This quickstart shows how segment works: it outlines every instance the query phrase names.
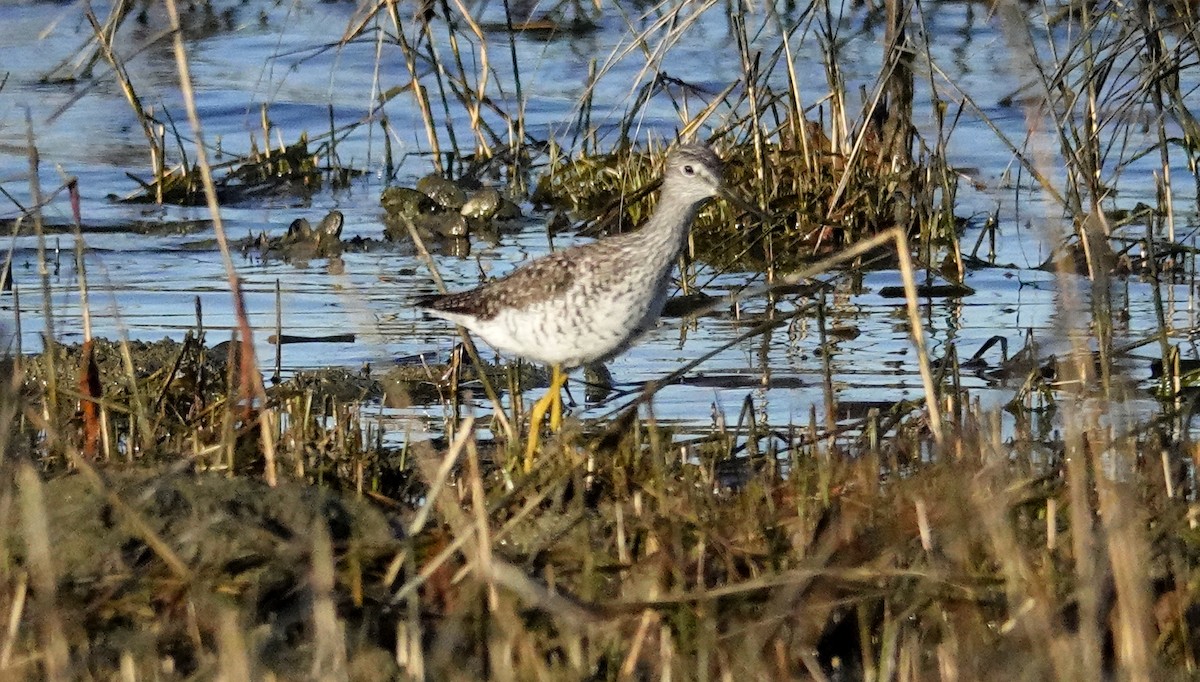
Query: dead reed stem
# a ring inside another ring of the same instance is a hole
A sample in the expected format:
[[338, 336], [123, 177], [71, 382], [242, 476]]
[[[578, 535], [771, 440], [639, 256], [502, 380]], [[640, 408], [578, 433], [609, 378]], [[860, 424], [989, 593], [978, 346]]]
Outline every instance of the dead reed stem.
[[[42, 291], [43, 339], [43, 348], [52, 349], [56, 341], [52, 295], [45, 234], [42, 216], [42, 199], [40, 181], [40, 158], [36, 145], [30, 111], [26, 108], [25, 115], [29, 178], [33, 225], [37, 240], [37, 262]], [[53, 352], [47, 352], [42, 354], [46, 375], [46, 393], [45, 414], [52, 428], [58, 430], [59, 400], [56, 369]]]
[[[253, 396], [265, 408], [267, 399], [254, 349], [252, 331], [249, 324], [240, 290], [240, 282], [233, 262], [220, 211], [220, 207], [204, 141], [203, 129], [196, 106], [191, 74], [181, 28], [176, 0], [165, 0], [174, 35], [174, 49], [181, 90], [196, 143], [195, 150], [207, 205], [228, 281], [240, 330], [243, 356], [247, 360], [241, 370], [251, 377]], [[276, 485], [275, 451], [271, 413], [268, 409], [257, 410], [260, 438], [266, 463], [265, 478], [268, 485]]]
[[21, 506], [22, 535], [29, 552], [29, 570], [30, 581], [38, 607], [39, 621], [38, 625], [46, 678], [56, 682], [71, 679], [71, 658], [63, 628], [64, 618], [57, 604], [58, 580], [52, 552], [45, 500], [40, 479], [30, 464], [23, 462], [17, 465], [17, 482]]

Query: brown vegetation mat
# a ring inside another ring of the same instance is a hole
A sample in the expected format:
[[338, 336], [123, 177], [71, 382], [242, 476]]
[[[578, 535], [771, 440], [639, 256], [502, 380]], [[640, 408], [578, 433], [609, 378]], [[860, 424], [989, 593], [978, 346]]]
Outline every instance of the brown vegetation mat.
[[9, 513], [0, 599], [11, 619], [0, 650], [5, 675], [106, 678], [130, 670], [140, 678], [351, 679], [713, 679], [744, 674], [777, 679], [1083, 679], [1118, 670], [1160, 673], [1194, 666], [1197, 539], [1188, 497], [1194, 485], [1185, 454], [1154, 428], [1113, 437], [1095, 406], [1058, 406], [1078, 412], [1063, 440], [1035, 438], [1024, 424], [1003, 441], [991, 417], [966, 410], [953, 417], [943, 444], [935, 445], [918, 414], [902, 419], [883, 441], [817, 437], [817, 430], [714, 435], [681, 450], [669, 432], [629, 417], [588, 434], [577, 421], [545, 446], [531, 475], [514, 472], [519, 450], [476, 441], [470, 419], [447, 448], [414, 443], [402, 453], [387, 453], [356, 439], [344, 424], [309, 422], [302, 437], [285, 404], [276, 408], [278, 481], [269, 487], [257, 473], [268, 466], [251, 430], [237, 456], [251, 458], [235, 476], [212, 451], [160, 449], [91, 464], [77, 454], [81, 436], [38, 432], [40, 397], [8, 395], [2, 403], [7, 429], [0, 507]]

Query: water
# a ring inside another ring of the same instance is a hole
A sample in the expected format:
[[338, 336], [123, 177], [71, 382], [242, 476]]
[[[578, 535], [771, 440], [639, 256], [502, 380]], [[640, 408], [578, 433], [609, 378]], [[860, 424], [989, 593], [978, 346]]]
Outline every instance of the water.
[[[94, 69], [99, 80], [42, 84], [38, 79], [73, 54], [92, 32], [78, 4], [21, 1], [0, 6], [0, 183], [3, 190], [27, 206], [26, 112], [42, 159], [40, 182], [48, 195], [70, 174], [80, 180], [94, 334], [142, 339], [178, 338], [195, 325], [194, 300], [200, 298], [210, 344], [226, 339], [234, 323], [223, 267], [201, 208], [123, 204], [109, 199], [138, 189], [125, 174], [150, 175], [143, 132], [102, 60]], [[1067, 233], [1061, 210], [1021, 170], [1009, 146], [983, 122], [984, 115], [1027, 155], [1061, 168], [1054, 128], [1003, 97], [1032, 90], [1027, 63], [1018, 58], [997, 21], [970, 3], [933, 3], [925, 18], [932, 61], [980, 107], [965, 105], [949, 140], [948, 155], [972, 180], [961, 184], [957, 213], [971, 219], [961, 243], [974, 245], [986, 216], [997, 211], [1001, 224], [996, 262], [1009, 265], [969, 272], [973, 296], [922, 302], [929, 353], [936, 359], [953, 343], [964, 358], [995, 334], [1007, 337], [1014, 353], [1030, 329], [1050, 353], [1079, 318], [1067, 313], [1087, 297], [1087, 287], [1065, 293], [1053, 275], [1036, 268], [1050, 255], [1051, 235]], [[395, 44], [376, 45], [374, 30], [346, 45], [336, 43], [359, 16], [354, 3], [302, 0], [290, 3], [228, 3], [229, 14], [189, 18], [188, 51], [207, 141], [229, 151], [245, 152], [252, 136], [261, 144], [260, 106], [266, 102], [277, 142], [330, 129], [367, 120], [380, 91], [407, 84], [409, 75]], [[662, 388], [653, 405], [657, 418], [701, 431], [720, 418], [732, 424], [748, 395], [772, 424], [808, 423], [810, 411], [824, 413], [823, 368], [827, 356], [840, 402], [869, 404], [923, 396], [902, 300], [880, 297], [881, 288], [901, 284], [896, 271], [877, 271], [854, 281], [831, 275], [826, 301], [829, 324], [843, 332], [821, 347], [815, 320], [809, 315], [723, 350], [689, 374], [686, 382]], [[301, 265], [236, 255], [261, 359], [272, 358], [276, 283], [281, 291], [284, 332], [301, 335], [355, 333], [355, 343], [288, 345], [282, 352], [285, 374], [306, 367], [382, 365], [419, 352], [446, 356], [457, 338], [448, 324], [420, 317], [409, 305], [412, 296], [433, 291], [432, 279], [410, 245], [399, 243], [365, 253], [346, 253], [335, 266], [321, 259]], [[595, 29], [578, 37], [517, 35], [514, 42], [530, 136], [571, 141], [591, 59], [603, 75], [591, 96], [602, 149], [655, 68], [714, 94], [742, 77], [737, 45], [723, 6], [688, 3], [674, 19], [689, 27], [664, 46], [662, 20], [674, 8], [623, 7], [633, 26], [645, 30], [651, 56], [633, 46], [619, 6], [602, 2]], [[387, 184], [381, 126], [365, 122], [338, 143], [340, 160], [367, 173], [343, 189], [256, 199], [222, 209], [228, 232], [234, 239], [259, 230], [279, 235], [296, 216], [316, 220], [334, 207], [347, 215], [345, 236], [381, 237], [379, 193]], [[619, 389], [631, 391], [724, 344], [771, 314], [786, 315], [814, 301], [792, 295], [770, 302], [760, 297], [697, 319], [667, 320], [645, 340], [609, 365]], [[128, 22], [117, 45], [144, 105], [169, 114], [190, 138], [161, 4], [153, 4], [144, 23]], [[480, 271], [499, 275], [551, 248], [539, 215], [491, 243], [476, 241], [468, 257], [439, 256], [436, 264], [452, 291], [477, 285]], [[790, 40], [806, 104], [820, 102], [827, 89], [816, 32], [804, 14], [782, 12], [766, 20], [748, 19], [759, 50], [775, 48], [781, 28], [798, 24]], [[384, 106], [399, 167], [395, 182], [408, 185], [433, 169], [421, 117], [411, 96], [401, 92]], [[873, 90], [881, 53], [880, 30], [865, 30], [861, 10], [847, 8], [839, 24], [840, 65], [851, 96]], [[83, 335], [71, 233], [51, 236], [62, 249], [50, 278], [56, 333], [63, 341], [80, 341]], [[14, 239], [14, 278], [21, 290], [22, 349], [39, 349], [42, 304], [34, 239], [24, 233]], [[489, 93], [505, 110], [516, 111], [515, 80], [499, 3], [488, 3], [476, 17], [488, 30]], [[676, 104], [696, 113], [708, 100], [677, 88], [652, 98], [635, 118], [637, 140], [669, 140], [682, 125]], [[1150, 284], [1134, 279], [1116, 284], [1115, 304], [1128, 312], [1115, 331], [1121, 344], [1157, 327]], [[1107, 172], [1121, 187], [1114, 206], [1154, 203], [1155, 153]], [[1197, 225], [1195, 183], [1181, 153], [1172, 157], [1178, 240], [1189, 243]], [[1167, 318], [1183, 343], [1196, 323], [1190, 285], [1167, 287]], [[967, 373], [962, 384], [987, 405], [1009, 401], [1016, 387]], [[751, 273], [716, 273], [702, 268], [699, 280], [713, 296], [733, 292], [761, 278]], [[924, 135], [935, 137], [928, 78], [918, 78], [916, 122]], [[1119, 365], [1146, 388], [1152, 345], [1142, 347]], [[382, 411], [381, 416], [437, 425], [441, 406]], [[44, 207], [48, 222], [66, 226], [72, 215], [62, 192]], [[465, 112], [457, 107], [450, 118], [460, 144], [473, 143]], [[955, 116], [963, 99], [958, 90], [939, 80], [938, 91]], [[1150, 146], [1153, 133], [1131, 128], [1130, 149]], [[722, 105], [704, 130], [724, 124], [731, 111]], [[0, 219], [20, 214], [11, 200], [1, 199]], [[619, 401], [587, 408], [585, 416], [606, 415]], [[0, 299], [5, 325], [13, 319], [13, 298]], [[421, 44], [415, 21], [403, 26], [410, 42]], [[483, 57], [477, 50], [468, 55], [467, 69], [478, 69]], [[771, 74], [774, 85], [787, 84], [781, 64]], [[1037, 37], [1065, 38], [1065, 29], [1044, 30]], [[1151, 400], [1138, 398], [1132, 409], [1153, 410]], [[555, 248], [581, 239], [556, 234]], [[504, 120], [488, 112], [488, 123], [504, 131]], [[446, 50], [444, 25], [438, 24], [438, 49]], [[377, 30], [395, 30], [383, 17]], [[101, 18], [109, 7], [92, 3]]]

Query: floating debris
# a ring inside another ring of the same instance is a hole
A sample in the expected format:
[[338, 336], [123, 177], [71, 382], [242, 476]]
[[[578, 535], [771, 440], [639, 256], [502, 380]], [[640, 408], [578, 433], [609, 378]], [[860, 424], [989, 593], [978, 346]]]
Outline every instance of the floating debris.
[[386, 212], [390, 215], [401, 215], [411, 217], [436, 210], [437, 204], [425, 194], [415, 189], [398, 186], [385, 188], [381, 195], [381, 204]]
[[291, 223], [283, 235], [271, 238], [264, 232], [255, 237], [251, 236], [238, 242], [237, 246], [244, 254], [255, 250], [262, 258], [278, 258], [288, 262], [301, 263], [314, 259], [335, 259], [347, 250], [365, 250], [371, 246], [371, 240], [358, 237], [348, 240], [342, 240], [341, 235], [344, 225], [344, 216], [340, 211], [332, 210], [314, 228], [306, 218], [298, 218]]
[[503, 198], [497, 190], [489, 187], [477, 190], [471, 194], [460, 208], [460, 214], [468, 219], [482, 221], [490, 220], [496, 216], [503, 204]]
[[432, 174], [419, 179], [416, 185], [416, 191], [423, 193], [436, 204], [444, 209], [452, 211], [459, 211], [466, 202], [467, 198], [465, 191], [452, 181], [436, 174]]
[[522, 217], [520, 208], [493, 187], [475, 187], [468, 196], [463, 186], [438, 175], [429, 175], [418, 181], [416, 189], [401, 187], [388, 187], [381, 193], [381, 202], [386, 214], [384, 218], [385, 238], [392, 241], [408, 240], [410, 224], [424, 236], [453, 240], [464, 239], [474, 233], [494, 232], [494, 222], [511, 220]]

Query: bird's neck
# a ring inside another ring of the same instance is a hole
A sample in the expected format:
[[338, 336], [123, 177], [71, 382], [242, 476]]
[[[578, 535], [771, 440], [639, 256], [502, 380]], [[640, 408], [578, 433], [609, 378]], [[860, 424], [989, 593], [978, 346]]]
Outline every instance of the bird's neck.
[[690, 228], [700, 208], [699, 202], [683, 206], [675, 206], [665, 210], [660, 206], [641, 229], [635, 233], [643, 244], [645, 253], [668, 254], [667, 259], [672, 262], [684, 245]]

